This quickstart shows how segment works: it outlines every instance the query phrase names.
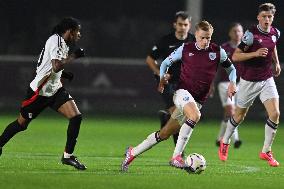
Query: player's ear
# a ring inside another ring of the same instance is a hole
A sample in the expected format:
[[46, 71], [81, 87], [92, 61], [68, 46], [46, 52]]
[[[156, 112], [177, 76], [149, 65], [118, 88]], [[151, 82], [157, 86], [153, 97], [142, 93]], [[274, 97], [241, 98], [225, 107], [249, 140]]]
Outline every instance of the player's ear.
[[173, 24], [174, 29], [176, 29], [177, 23], [175, 21]]

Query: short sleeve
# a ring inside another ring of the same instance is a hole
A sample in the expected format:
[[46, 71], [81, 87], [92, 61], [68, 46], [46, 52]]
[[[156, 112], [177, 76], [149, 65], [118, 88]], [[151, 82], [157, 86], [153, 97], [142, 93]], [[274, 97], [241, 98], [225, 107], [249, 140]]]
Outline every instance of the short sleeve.
[[227, 60], [228, 56], [225, 50], [221, 47], [220, 48], [220, 63], [222, 63]]
[[69, 49], [64, 40], [59, 36], [53, 35], [55, 36], [51, 36], [47, 42], [47, 43], [46, 47], [49, 54], [50, 54], [51, 60], [53, 59], [62, 60], [67, 58]]
[[242, 42], [246, 44], [247, 46], [251, 46], [253, 43], [253, 35], [248, 29], [243, 36], [242, 38]]
[[243, 51], [245, 50], [245, 47], [253, 45], [253, 41], [254, 37], [252, 33], [248, 30], [244, 33], [244, 34], [242, 38], [241, 42], [238, 47], [240, 49]]
[[280, 37], [281, 32], [276, 28], [275, 27], [277, 34], [277, 41]]

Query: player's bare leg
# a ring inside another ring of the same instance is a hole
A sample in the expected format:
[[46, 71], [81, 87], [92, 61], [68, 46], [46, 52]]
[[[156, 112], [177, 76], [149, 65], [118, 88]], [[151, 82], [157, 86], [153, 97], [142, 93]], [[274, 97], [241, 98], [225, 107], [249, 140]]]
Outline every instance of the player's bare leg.
[[30, 122], [31, 121], [26, 119], [20, 114], [18, 118], [13, 122], [8, 125], [5, 129], [0, 137], [0, 157], [2, 153], [2, 149], [5, 144], [15, 135], [19, 132], [26, 130]]
[[159, 131], [154, 132], [150, 134], [147, 138], [138, 145], [135, 147], [129, 147], [126, 149], [125, 158], [122, 163], [121, 166], [121, 171], [127, 171], [131, 162], [139, 155], [150, 149], [154, 146], [160, 142], [169, 138], [172, 134], [177, 132], [180, 128], [177, 121], [172, 118], [169, 119], [169, 120], [163, 128]]
[[87, 167], [78, 160], [76, 156], [72, 155], [77, 141], [77, 138], [79, 134], [80, 126], [82, 118], [81, 114], [76, 105], [73, 99], [63, 104], [57, 111], [64, 115], [68, 120], [69, 118], [69, 123], [67, 131], [67, 140], [64, 153], [61, 160], [63, 164], [74, 166], [77, 169], [81, 170], [85, 170]]
[[181, 127], [180, 130], [176, 146], [174, 152], [170, 161], [170, 165], [174, 167], [180, 168], [184, 168], [184, 161], [181, 155], [185, 148], [186, 144], [187, 144], [192, 133], [195, 125], [199, 121], [201, 114], [195, 102], [189, 102], [184, 106], [183, 110], [187, 120], [185, 122]]
[[264, 144], [262, 150], [259, 155], [260, 158], [267, 161], [269, 165], [275, 167], [279, 166], [279, 164], [275, 158], [273, 156], [271, 148], [276, 134], [279, 122], [280, 113], [279, 106], [279, 100], [278, 98], [275, 98], [267, 100], [263, 103], [268, 114], [268, 118], [265, 125], [265, 137]]

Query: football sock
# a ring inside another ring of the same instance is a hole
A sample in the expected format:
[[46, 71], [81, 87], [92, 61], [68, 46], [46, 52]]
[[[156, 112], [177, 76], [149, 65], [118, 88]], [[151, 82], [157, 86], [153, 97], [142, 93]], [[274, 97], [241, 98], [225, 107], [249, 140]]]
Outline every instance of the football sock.
[[134, 156], [137, 156], [144, 152], [148, 150], [161, 141], [159, 134], [159, 131], [155, 132], [151, 134], [141, 143], [132, 149], [134, 150], [132, 151]]
[[9, 124], [4, 131], [0, 137], [0, 147], [2, 147], [16, 134], [21, 131], [23, 131], [27, 129], [28, 124], [24, 125], [20, 125], [16, 119], [15, 121]]
[[65, 148], [65, 152], [69, 154], [72, 154], [74, 150], [77, 140], [77, 138], [79, 134], [80, 126], [82, 118], [82, 116], [81, 115], [77, 115], [69, 120], [69, 123], [67, 131], [67, 140]]
[[226, 130], [227, 125], [227, 121], [229, 120], [222, 120], [221, 125], [220, 123], [220, 128], [217, 140], [220, 141], [223, 137]]
[[176, 144], [178, 139], [179, 133], [175, 133], [174, 135], [173, 133], [173, 139], [175, 146]]
[[273, 122], [269, 119], [267, 119], [265, 126], [265, 136], [264, 145], [262, 151], [263, 152], [265, 153], [271, 151], [271, 147], [277, 131], [278, 126], [279, 125]]
[[74, 154], [71, 154], [64, 152], [64, 158], [69, 158]]
[[227, 127], [223, 138], [223, 142], [224, 144], [228, 144], [230, 143], [230, 139], [236, 128], [237, 126], [238, 128], [238, 123], [236, 123], [236, 122], [233, 118], [232, 116], [227, 123]]
[[177, 155], [181, 155], [185, 148], [186, 144], [187, 144], [190, 137], [193, 131], [194, 127], [196, 124], [196, 122], [189, 119], [181, 126], [180, 130], [176, 146], [172, 157], [176, 157]]
[[238, 127], [236, 127], [234, 132], [232, 136], [233, 143], [234, 142], [239, 141], [239, 138]]

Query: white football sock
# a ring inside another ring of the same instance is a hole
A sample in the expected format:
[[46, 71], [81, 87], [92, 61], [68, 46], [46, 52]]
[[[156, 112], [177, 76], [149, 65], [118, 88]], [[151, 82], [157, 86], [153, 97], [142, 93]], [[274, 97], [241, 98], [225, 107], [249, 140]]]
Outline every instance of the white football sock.
[[217, 140], [220, 141], [223, 137], [226, 130], [227, 124], [227, 122], [223, 120], [222, 121], [220, 125], [220, 128]]
[[151, 148], [159, 142], [160, 142], [159, 136], [159, 132], [153, 132], [155, 133], [150, 134], [144, 141], [135, 147], [134, 147], [132, 151], [134, 156], [137, 156]]
[[239, 141], [239, 138], [238, 127], [236, 127], [231, 139], [232, 139], [233, 142]]
[[69, 158], [74, 155], [72, 154], [71, 154], [64, 152], [64, 158]]
[[264, 145], [262, 151], [263, 152], [265, 153], [271, 151], [271, 149], [273, 142], [274, 139], [276, 134], [278, 125], [274, 123], [270, 120], [268, 119], [265, 125], [265, 136]]
[[184, 150], [186, 145], [188, 142], [191, 135], [193, 131], [194, 125], [195, 127], [196, 122], [195, 122], [191, 120], [187, 120], [182, 126], [180, 129], [179, 135], [178, 138], [173, 155], [172, 157], [174, 158], [175, 157], [178, 155], [181, 155]]
[[228, 144], [230, 143], [230, 139], [235, 130], [238, 125], [234, 120], [232, 117], [228, 120], [227, 125], [227, 127], [223, 138], [223, 142], [224, 144]]

